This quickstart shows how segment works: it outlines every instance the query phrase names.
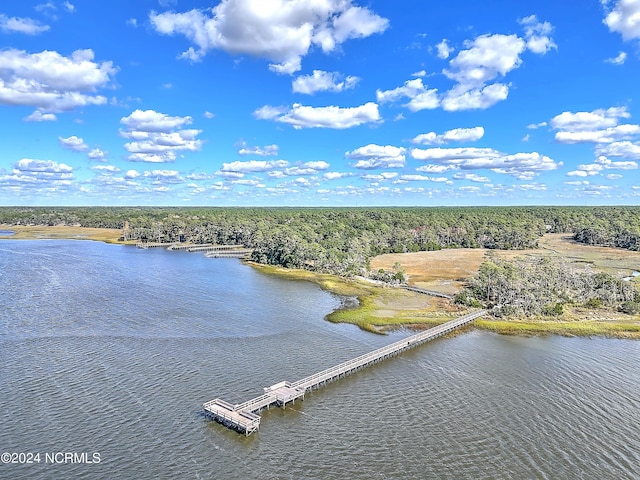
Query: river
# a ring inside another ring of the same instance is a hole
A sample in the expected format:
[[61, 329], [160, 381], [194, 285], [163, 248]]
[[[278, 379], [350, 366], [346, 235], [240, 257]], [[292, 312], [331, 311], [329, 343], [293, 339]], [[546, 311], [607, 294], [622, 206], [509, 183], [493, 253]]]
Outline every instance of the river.
[[0, 464], [0, 479], [134, 479], [389, 479], [640, 478], [640, 342], [622, 340], [551, 337], [521, 338], [476, 331], [432, 342], [319, 389], [285, 410], [275, 408], [264, 412], [259, 433], [246, 438], [204, 417], [201, 403], [218, 397], [236, 404], [262, 393], [262, 387], [284, 380], [296, 380], [406, 336], [403, 330], [384, 337], [322, 320], [342, 301], [307, 282], [294, 282], [264, 275], [234, 259], [208, 259], [200, 254], [110, 245], [97, 242], [50, 240], [27, 241], [1, 240], [0, 245], [0, 452], [32, 454], [33, 463], [22, 464], [28, 457], [13, 455], [17, 463]]

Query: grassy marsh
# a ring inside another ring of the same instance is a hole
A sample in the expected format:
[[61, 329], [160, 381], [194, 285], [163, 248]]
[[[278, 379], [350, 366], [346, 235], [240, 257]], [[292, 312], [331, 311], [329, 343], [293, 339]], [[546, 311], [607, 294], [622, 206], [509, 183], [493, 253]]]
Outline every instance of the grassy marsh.
[[0, 237], [4, 239], [20, 240], [49, 239], [82, 239], [100, 241], [107, 243], [125, 243], [118, 240], [122, 235], [122, 231], [118, 229], [95, 228], [71, 226], [28, 226], [0, 225], [1, 229], [13, 231], [16, 234], [10, 236]]

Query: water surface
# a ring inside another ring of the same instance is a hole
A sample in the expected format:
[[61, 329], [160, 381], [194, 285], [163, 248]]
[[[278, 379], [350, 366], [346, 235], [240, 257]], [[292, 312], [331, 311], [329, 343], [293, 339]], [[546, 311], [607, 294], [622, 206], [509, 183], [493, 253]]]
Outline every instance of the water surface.
[[209, 259], [199, 254], [118, 246], [85, 241], [4, 241], [0, 244], [0, 408], [3, 413], [0, 450], [11, 452], [100, 452], [100, 464], [0, 465], [0, 478], [85, 478], [89, 479], [136, 478], [296, 479], [455, 478], [638, 478], [640, 474], [640, 396], [639, 341], [551, 337], [517, 338], [475, 331], [450, 339], [437, 340], [309, 394], [287, 410], [271, 409], [263, 414], [260, 432], [248, 439], [203, 417], [201, 403], [216, 397], [238, 403], [262, 393], [262, 387], [284, 380], [295, 380], [401, 338], [409, 332], [380, 336], [322, 320], [341, 301], [310, 283], [288, 281], [263, 275], [233, 259]]

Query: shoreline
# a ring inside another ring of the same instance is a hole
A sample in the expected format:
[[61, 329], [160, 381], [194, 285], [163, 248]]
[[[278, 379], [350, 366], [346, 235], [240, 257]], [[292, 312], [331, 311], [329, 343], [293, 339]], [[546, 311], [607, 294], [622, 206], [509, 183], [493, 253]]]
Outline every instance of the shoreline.
[[[346, 279], [328, 274], [320, 274], [304, 270], [297, 270], [245, 261], [243, 262], [262, 273], [292, 280], [309, 281], [317, 284], [324, 290], [343, 299], [343, 304], [324, 318], [335, 323], [351, 323], [368, 332], [380, 334], [399, 328], [417, 330], [437, 325], [462, 314], [466, 311], [448, 301], [392, 287], [383, 287], [354, 279]], [[473, 322], [475, 328], [505, 335], [528, 336], [556, 335], [589, 337], [596, 336], [611, 338], [640, 340], [640, 319], [636, 316], [629, 316], [603, 309], [589, 310], [575, 308], [560, 318], [547, 319], [543, 318], [534, 319], [508, 318], [498, 319], [483, 317]], [[3, 224], [0, 229], [17, 232], [12, 235], [0, 236], [0, 240], [29, 240], [52, 239], [88, 240], [121, 245], [131, 245], [136, 243], [121, 241], [121, 230], [71, 226], [16, 226]], [[607, 317], [603, 321], [590, 318], [594, 316]], [[357, 299], [351, 302], [347, 299]]]
[[136, 243], [120, 241], [122, 234], [121, 229], [115, 229], [84, 227], [60, 225], [56, 226], [16, 225], [0, 224], [0, 230], [14, 231], [13, 235], [0, 236], [0, 240], [34, 240], [53, 239], [86, 240], [101, 241], [105, 243], [125, 245]]
[[[328, 274], [317, 274], [303, 270], [285, 269], [281, 267], [244, 262], [263, 273], [293, 280], [310, 281], [317, 284], [324, 290], [332, 294], [345, 297], [356, 297], [358, 302], [357, 306], [343, 305], [326, 316], [326, 320], [337, 323], [351, 323], [366, 331], [381, 334], [400, 328], [418, 330], [437, 325], [457, 316], [464, 314], [465, 310], [445, 300], [428, 297], [432, 306], [427, 308], [388, 308], [388, 304], [395, 301], [397, 306], [404, 299], [424, 295], [392, 287], [381, 287], [355, 280], [344, 279]], [[574, 308], [571, 312], [560, 318], [502, 318], [498, 319], [485, 316], [477, 319], [470, 327], [505, 335], [520, 336], [537, 336], [556, 335], [568, 337], [592, 337], [596, 336], [610, 338], [640, 340], [640, 324], [636, 316], [624, 316], [606, 309], [590, 310]], [[588, 316], [609, 317], [603, 320], [589, 319]]]

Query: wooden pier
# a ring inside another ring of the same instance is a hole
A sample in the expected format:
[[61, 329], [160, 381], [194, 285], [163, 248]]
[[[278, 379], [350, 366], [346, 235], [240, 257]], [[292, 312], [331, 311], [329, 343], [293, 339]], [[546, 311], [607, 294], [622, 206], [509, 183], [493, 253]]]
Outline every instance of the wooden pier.
[[141, 249], [156, 248], [165, 248], [171, 251], [204, 252], [207, 257], [214, 258], [243, 258], [251, 254], [254, 251], [241, 245], [221, 245], [209, 243], [202, 244], [182, 243], [152, 242], [140, 242], [135, 245]]
[[436, 291], [424, 289], [406, 285], [408, 286], [402, 286], [405, 290], [412, 291], [414, 292], [432, 296], [449, 299], [453, 299], [453, 295], [451, 295]]
[[294, 401], [299, 398], [304, 398], [305, 393], [354, 372], [446, 334], [471, 322], [485, 314], [487, 310], [479, 310], [421, 332], [353, 359], [294, 382], [283, 381], [264, 389], [264, 394], [246, 402], [234, 405], [217, 398], [203, 404], [204, 409], [206, 414], [218, 422], [247, 436], [259, 430], [260, 418], [258, 414], [262, 409], [275, 405], [285, 408], [286, 404]]

